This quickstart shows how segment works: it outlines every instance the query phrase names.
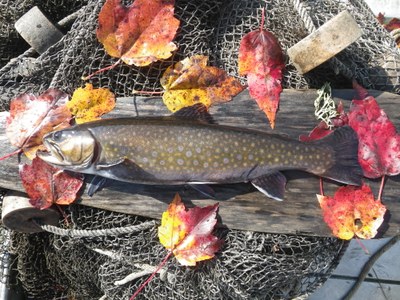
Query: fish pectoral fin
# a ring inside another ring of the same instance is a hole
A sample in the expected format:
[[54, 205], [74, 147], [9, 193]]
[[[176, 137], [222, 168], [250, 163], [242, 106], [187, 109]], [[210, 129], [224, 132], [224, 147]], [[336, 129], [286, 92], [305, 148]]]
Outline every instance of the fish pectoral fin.
[[88, 189], [87, 192], [88, 196], [92, 197], [94, 194], [100, 191], [105, 187], [109, 186], [113, 180], [97, 175], [93, 177], [93, 178], [88, 185]]
[[101, 176], [121, 181], [130, 182], [138, 182], [136, 183], [145, 182], [153, 182], [155, 179], [153, 175], [145, 171], [141, 167], [131, 160], [127, 158], [123, 158], [120, 160], [116, 161], [105, 164], [105, 163], [96, 165], [97, 170]]
[[193, 118], [208, 124], [214, 124], [216, 123], [208, 112], [207, 108], [204, 104], [200, 103], [198, 103], [192, 106], [186, 107], [185, 107], [179, 110], [173, 114], [174, 117]]
[[195, 190], [207, 197], [212, 198], [210, 199], [215, 199], [215, 191], [209, 186], [205, 184], [187, 184]]
[[276, 171], [256, 178], [251, 181], [252, 185], [267, 196], [276, 200], [282, 201], [284, 197], [285, 188], [287, 181], [285, 176], [280, 172]]
[[127, 161], [134, 163], [132, 161], [124, 157], [114, 161], [108, 162], [101, 162], [101, 161], [96, 164], [96, 169], [101, 170], [99, 169], [104, 169], [118, 165], [122, 164]]

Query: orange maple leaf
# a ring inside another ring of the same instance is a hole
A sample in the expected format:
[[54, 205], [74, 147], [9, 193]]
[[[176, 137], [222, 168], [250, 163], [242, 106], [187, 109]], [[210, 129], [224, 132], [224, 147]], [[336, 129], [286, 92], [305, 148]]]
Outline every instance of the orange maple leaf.
[[167, 249], [173, 253], [176, 258], [182, 265], [189, 266], [195, 266], [196, 262], [212, 258], [222, 245], [222, 241], [212, 234], [212, 232], [217, 221], [216, 216], [217, 215], [218, 203], [214, 205], [202, 208], [198, 207], [194, 207], [187, 210], [177, 193], [172, 202], [169, 206], [167, 210], [163, 213], [161, 226], [158, 229], [158, 234], [161, 244]]
[[157, 60], [169, 58], [178, 47], [172, 41], [176, 34], [180, 21], [174, 17], [174, 0], [136, 0], [128, 7], [121, 4], [121, 0], [107, 0], [99, 14], [99, 26], [97, 30], [97, 38], [104, 46], [107, 53], [111, 56], [119, 58], [128, 65], [146, 66]]
[[361, 187], [351, 186], [345, 186], [338, 189], [333, 197], [317, 195], [318, 200], [323, 211], [324, 220], [332, 230], [334, 235], [342, 239], [349, 240], [355, 236], [366, 239], [370, 239], [376, 236], [378, 229], [384, 221], [384, 216], [386, 212], [386, 208], [379, 200], [375, 200], [372, 191], [368, 185], [363, 184]]
[[184, 107], [191, 106], [198, 103], [204, 104], [207, 108], [215, 103], [226, 102], [231, 100], [231, 98], [241, 92], [244, 88], [239, 81], [232, 77], [227, 75], [225, 71], [216, 67], [211, 66], [207, 66], [208, 60], [208, 56], [196, 55], [185, 59], [169, 67], [164, 73], [160, 81], [165, 91], [163, 95], [163, 100], [170, 111], [174, 112]]
[[282, 89], [281, 85], [282, 75], [282, 70], [284, 67], [284, 63], [282, 50], [276, 37], [270, 32], [264, 29], [264, 10], [263, 10], [260, 28], [245, 35], [241, 41], [239, 51], [239, 75], [247, 75], [250, 96], [256, 100], [261, 110], [263, 110], [269, 119], [271, 127], [274, 128], [275, 124], [275, 116], [278, 109], [280, 96]]
[[93, 84], [86, 84], [84, 88], [77, 88], [74, 92], [70, 101], [67, 102], [67, 106], [70, 111], [75, 117], [75, 121], [79, 124], [99, 119], [100, 116], [109, 112], [115, 107], [115, 97], [113, 93], [106, 88], [93, 88]]

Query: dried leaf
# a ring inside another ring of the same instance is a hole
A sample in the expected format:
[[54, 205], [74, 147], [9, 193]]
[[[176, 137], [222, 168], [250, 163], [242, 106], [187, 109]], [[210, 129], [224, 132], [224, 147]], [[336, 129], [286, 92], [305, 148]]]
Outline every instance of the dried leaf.
[[219, 249], [222, 243], [216, 236], [211, 234], [217, 221], [216, 218], [218, 204], [202, 208], [198, 207], [194, 207], [187, 210], [181, 200], [180, 196], [177, 193], [174, 199], [169, 206], [167, 210], [163, 213], [161, 226], [158, 229], [158, 234], [161, 244], [173, 253], [178, 261], [183, 265], [192, 266], [196, 265], [196, 262], [212, 258]]
[[72, 176], [65, 172], [49, 165], [37, 157], [33, 159], [31, 166], [30, 165], [25, 164], [20, 167], [20, 176], [24, 187], [30, 199], [30, 203], [34, 206], [41, 209], [45, 209], [55, 204], [67, 205], [74, 202], [83, 183], [83, 177], [79, 175]]
[[385, 22], [385, 19], [383, 14], [379, 13], [377, 18], [381, 25], [389, 32], [393, 32], [397, 31], [397, 35], [394, 34], [393, 36], [395, 37], [396, 41], [398, 47], [400, 47], [400, 34], [399, 36], [398, 31], [400, 28], [400, 19], [396, 18], [392, 18], [387, 22]]
[[79, 124], [99, 119], [100, 116], [109, 112], [115, 107], [115, 96], [110, 90], [106, 88], [102, 88], [94, 89], [92, 84], [86, 84], [84, 88], [79, 88], [75, 90], [70, 101], [67, 104], [67, 106], [70, 111], [75, 117], [75, 121]]
[[386, 175], [396, 175], [400, 173], [400, 137], [394, 125], [389, 119], [385, 112], [380, 108], [375, 98], [371, 96], [366, 96], [368, 92], [358, 85], [354, 86], [359, 92], [359, 96], [365, 98], [362, 100], [353, 100], [348, 115], [349, 121], [349, 125], [357, 132], [359, 140], [359, 160], [364, 172], [364, 176], [371, 178], [377, 178]]
[[318, 200], [323, 211], [324, 220], [333, 231], [333, 235], [342, 239], [348, 240], [356, 236], [365, 239], [370, 239], [376, 236], [378, 229], [383, 223], [386, 210], [385, 206], [379, 201], [374, 201], [374, 196], [369, 186], [364, 184], [360, 187], [350, 186], [340, 187], [333, 197], [317, 195]]
[[38, 97], [29, 93], [21, 95], [11, 100], [10, 107], [10, 113], [7, 119], [6, 126], [6, 134], [11, 144], [19, 148], [22, 148], [27, 156], [32, 159], [35, 155], [36, 149], [38, 149], [42, 143], [42, 139], [45, 134], [51, 131], [65, 128], [70, 126], [71, 114], [65, 104], [68, 99], [68, 95], [61, 91], [56, 89], [49, 89]]
[[169, 58], [178, 47], [172, 41], [176, 34], [180, 21], [174, 17], [174, 1], [156, 0], [136, 0], [129, 6], [125, 6], [121, 4], [121, 0], [107, 0], [99, 14], [99, 26], [97, 30], [97, 38], [104, 46], [107, 53], [111, 56], [119, 58], [129, 65], [146, 66], [157, 60]]
[[242, 91], [244, 87], [234, 78], [227, 75], [225, 71], [215, 67], [207, 66], [208, 57], [200, 55], [196, 55], [185, 59], [168, 68], [163, 75], [161, 79], [161, 84], [165, 90], [163, 96], [163, 100], [168, 109], [174, 112], [184, 107], [191, 106], [198, 103], [203, 103], [207, 108], [215, 103], [230, 101], [232, 97], [236, 95]]
[[240, 42], [239, 55], [239, 75], [247, 75], [250, 96], [256, 100], [261, 110], [265, 112], [273, 129], [275, 125], [275, 116], [279, 106], [280, 94], [282, 90], [281, 82], [282, 78], [282, 71], [285, 65], [284, 62], [282, 50], [276, 37], [269, 31], [263, 29], [264, 17], [264, 12], [260, 28], [245, 35]]

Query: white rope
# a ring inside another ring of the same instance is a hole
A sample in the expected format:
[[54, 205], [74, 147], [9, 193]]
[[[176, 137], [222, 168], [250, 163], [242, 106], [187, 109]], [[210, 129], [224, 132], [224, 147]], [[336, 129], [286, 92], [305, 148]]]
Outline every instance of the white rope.
[[148, 221], [141, 224], [124, 227], [119, 227], [107, 229], [82, 230], [80, 229], [63, 229], [56, 226], [48, 225], [36, 224], [39, 226], [45, 231], [51, 233], [62, 236], [68, 236], [72, 238], [90, 237], [109, 236], [114, 236], [124, 234], [128, 234], [142, 231], [153, 228], [156, 224], [155, 221]]

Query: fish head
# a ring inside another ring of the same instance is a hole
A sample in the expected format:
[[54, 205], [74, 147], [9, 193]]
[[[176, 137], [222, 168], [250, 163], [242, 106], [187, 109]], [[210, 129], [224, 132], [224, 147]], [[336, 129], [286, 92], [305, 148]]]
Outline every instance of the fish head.
[[72, 126], [72, 128], [51, 132], [43, 137], [43, 143], [47, 150], [47, 152], [42, 151], [38, 151], [37, 155], [43, 160], [48, 163], [59, 168], [78, 171], [89, 167], [94, 158], [96, 149], [96, 140], [88, 130], [75, 130]]

